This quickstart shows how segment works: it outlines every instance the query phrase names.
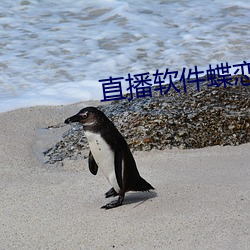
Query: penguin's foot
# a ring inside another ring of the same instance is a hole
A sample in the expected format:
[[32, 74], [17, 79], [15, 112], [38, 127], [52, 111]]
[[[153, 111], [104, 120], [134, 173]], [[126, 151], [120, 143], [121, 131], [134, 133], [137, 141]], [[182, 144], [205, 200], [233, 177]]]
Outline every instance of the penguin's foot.
[[117, 207], [122, 205], [124, 198], [125, 197], [119, 196], [118, 200], [113, 201], [101, 207], [103, 209], [109, 209]]
[[105, 196], [106, 198], [113, 197], [117, 196], [119, 194], [113, 189], [115, 188], [111, 188], [108, 192], [105, 193]]

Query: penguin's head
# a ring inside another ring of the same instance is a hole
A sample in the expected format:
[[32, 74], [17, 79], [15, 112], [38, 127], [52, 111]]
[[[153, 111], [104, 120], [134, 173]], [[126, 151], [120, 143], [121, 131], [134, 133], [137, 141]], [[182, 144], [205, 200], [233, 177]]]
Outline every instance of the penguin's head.
[[109, 121], [108, 119], [101, 111], [94, 107], [87, 107], [81, 110], [75, 115], [66, 119], [65, 122], [65, 123], [69, 124], [71, 123], [78, 122], [82, 124], [85, 128], [93, 126], [97, 126], [103, 123], [103, 121], [107, 120]]

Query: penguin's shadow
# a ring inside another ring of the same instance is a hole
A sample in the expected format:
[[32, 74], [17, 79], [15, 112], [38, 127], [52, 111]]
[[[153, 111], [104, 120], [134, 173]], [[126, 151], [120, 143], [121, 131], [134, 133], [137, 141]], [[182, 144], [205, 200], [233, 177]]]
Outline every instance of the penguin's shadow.
[[135, 192], [127, 193], [125, 197], [123, 205], [135, 204], [134, 208], [142, 204], [148, 200], [157, 197], [157, 193], [154, 191], [147, 191], [143, 192]]

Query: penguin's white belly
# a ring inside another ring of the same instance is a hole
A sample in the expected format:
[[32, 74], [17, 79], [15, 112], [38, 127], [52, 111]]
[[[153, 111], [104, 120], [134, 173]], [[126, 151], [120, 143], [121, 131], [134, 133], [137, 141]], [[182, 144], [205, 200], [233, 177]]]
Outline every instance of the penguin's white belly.
[[94, 133], [87, 131], [86, 130], [85, 134], [87, 138], [90, 148], [91, 151], [96, 163], [103, 173], [104, 175], [108, 180], [112, 187], [114, 187], [115, 190], [118, 194], [120, 189], [116, 178], [114, 160], [114, 153], [113, 151], [103, 138], [102, 138], [100, 134]]

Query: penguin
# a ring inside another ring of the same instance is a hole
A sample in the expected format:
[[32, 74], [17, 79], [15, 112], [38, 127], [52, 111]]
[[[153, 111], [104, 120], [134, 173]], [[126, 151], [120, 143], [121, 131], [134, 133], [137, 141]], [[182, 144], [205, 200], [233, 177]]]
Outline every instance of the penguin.
[[80, 123], [82, 126], [90, 148], [88, 163], [90, 172], [95, 176], [100, 168], [106, 178], [112, 187], [109, 191], [105, 193], [105, 198], [118, 196], [118, 199], [111, 202], [101, 207], [101, 208], [108, 209], [114, 208], [122, 205], [125, 197], [125, 193], [129, 191], [147, 191], [155, 189], [148, 182], [141, 177], [137, 168], [136, 163], [127, 143], [125, 139], [113, 124], [102, 111], [94, 107], [86, 107], [81, 110], [75, 115], [66, 119], [64, 123], [68, 124], [76, 122]]

